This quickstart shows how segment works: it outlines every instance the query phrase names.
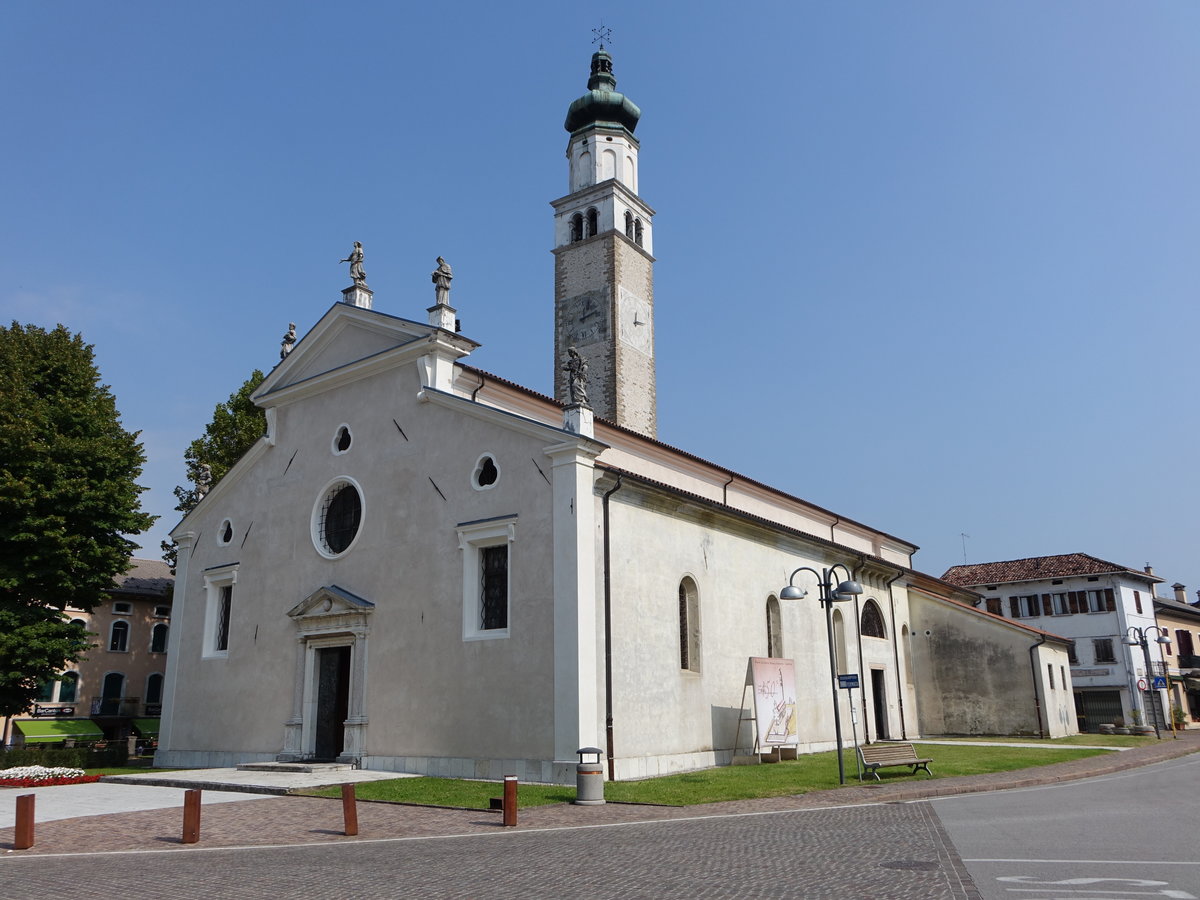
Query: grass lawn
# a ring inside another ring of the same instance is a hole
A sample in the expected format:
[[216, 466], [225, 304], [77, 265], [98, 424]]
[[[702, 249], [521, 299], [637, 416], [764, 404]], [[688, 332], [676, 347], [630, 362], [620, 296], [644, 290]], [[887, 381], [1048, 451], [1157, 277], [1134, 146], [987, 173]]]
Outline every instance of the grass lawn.
[[[1015, 736], [1009, 737], [995, 736], [973, 737], [939, 737], [938, 740], [945, 740], [971, 742], [1000, 742], [1031, 743], [1050, 746], [1062, 746], [1081, 745], [1111, 747], [1134, 747], [1156, 742], [1154, 734], [1146, 736], [1142, 735], [1109, 735], [1085, 733], [1060, 738], [1043, 740], [1034, 736]], [[1170, 730], [1163, 732], [1165, 739], [1170, 739]]]
[[[839, 787], [835, 752], [803, 756], [799, 760], [751, 766], [731, 766], [637, 781], [605, 783], [605, 796], [607, 800], [680, 806], [732, 800], [791, 795]], [[933, 759], [931, 766], [935, 778], [1016, 770], [1101, 754], [1108, 751], [1064, 747], [1020, 748], [916, 744], [919, 754]], [[359, 799], [487, 809], [490, 798], [502, 796], [501, 783], [424, 777], [361, 783], [355, 789]], [[520, 806], [527, 807], [574, 800], [575, 787], [520, 784], [518, 795]], [[882, 782], [928, 780], [924, 772], [910, 777], [906, 768], [886, 770], [880, 772]], [[848, 783], [858, 784], [853, 751], [845, 754]], [[340, 787], [304, 793], [329, 797], [340, 796]]]

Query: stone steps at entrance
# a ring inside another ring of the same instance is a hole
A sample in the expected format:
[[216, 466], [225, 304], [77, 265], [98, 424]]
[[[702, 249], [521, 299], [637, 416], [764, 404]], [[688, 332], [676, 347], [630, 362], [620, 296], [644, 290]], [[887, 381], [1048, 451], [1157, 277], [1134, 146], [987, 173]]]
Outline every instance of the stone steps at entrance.
[[263, 762], [259, 763], [242, 763], [235, 768], [240, 771], [282, 772], [323, 773], [354, 770], [354, 766], [347, 763], [288, 762]]

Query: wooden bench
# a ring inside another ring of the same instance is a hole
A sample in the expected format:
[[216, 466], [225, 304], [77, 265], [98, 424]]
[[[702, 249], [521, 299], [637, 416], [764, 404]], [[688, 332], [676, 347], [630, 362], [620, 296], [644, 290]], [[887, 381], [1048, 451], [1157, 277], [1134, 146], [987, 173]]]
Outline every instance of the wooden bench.
[[861, 745], [858, 750], [864, 768], [875, 776], [876, 780], [881, 780], [877, 770], [882, 767], [901, 766], [911, 766], [912, 770], [909, 774], [915, 775], [920, 768], [932, 777], [932, 772], [928, 769], [931, 758], [918, 758], [911, 743], [896, 742]]

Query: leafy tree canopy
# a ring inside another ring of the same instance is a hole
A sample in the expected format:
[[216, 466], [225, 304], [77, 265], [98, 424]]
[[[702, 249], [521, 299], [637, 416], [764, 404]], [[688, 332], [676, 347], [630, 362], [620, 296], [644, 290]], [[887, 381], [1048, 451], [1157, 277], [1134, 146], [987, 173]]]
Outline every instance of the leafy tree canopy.
[[[45, 622], [45, 607], [91, 609], [113, 585], [114, 576], [126, 570], [134, 544], [124, 536], [146, 531], [156, 518], [140, 510], [139, 494], [145, 489], [136, 483], [145, 457], [136, 433], [123, 429], [113, 394], [100, 380], [91, 346], [59, 324], [53, 331], [14, 322], [10, 327], [0, 327], [0, 609], [25, 616], [11, 626]], [[0, 670], [12, 668], [0, 657]], [[50, 661], [61, 668], [62, 658]]]
[[192, 509], [203, 495], [197, 491], [202, 479], [201, 466], [206, 464], [210, 468], [211, 480], [208, 487], [215, 485], [233, 466], [266, 432], [266, 412], [251, 401], [251, 396], [264, 379], [264, 374], [256, 369], [237, 391], [230, 395], [227, 401], [216, 406], [212, 421], [207, 425], [203, 436], [191, 442], [184, 455], [190, 487], [177, 486], [174, 491], [179, 503], [176, 509], [186, 513]]
[[[189, 486], [178, 486], [173, 490], [178, 501], [176, 509], [186, 514], [192, 510], [203, 496], [202, 485], [207, 476], [208, 484], [203, 486], [203, 490], [209, 489], [218, 482], [266, 431], [266, 412], [251, 402], [251, 396], [265, 378], [264, 374], [256, 369], [237, 391], [230, 395], [227, 401], [216, 406], [212, 420], [206, 427], [203, 436], [192, 441], [184, 455]], [[164, 540], [161, 544], [163, 558], [174, 569], [178, 557], [175, 542]], [[203, 473], [202, 466], [208, 466], [208, 473]]]

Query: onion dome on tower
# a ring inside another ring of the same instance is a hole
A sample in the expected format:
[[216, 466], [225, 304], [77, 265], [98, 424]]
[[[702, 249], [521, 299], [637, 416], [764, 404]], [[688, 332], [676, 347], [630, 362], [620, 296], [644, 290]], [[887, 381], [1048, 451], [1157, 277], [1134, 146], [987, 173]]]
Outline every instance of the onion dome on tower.
[[612, 56], [602, 47], [593, 55], [591, 62], [591, 75], [588, 82], [588, 93], [575, 100], [569, 107], [564, 126], [567, 131], [572, 133], [596, 124], [623, 127], [632, 135], [641, 115], [640, 109], [626, 96], [616, 91], [616, 80], [613, 74]]

